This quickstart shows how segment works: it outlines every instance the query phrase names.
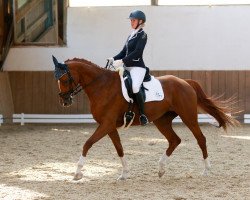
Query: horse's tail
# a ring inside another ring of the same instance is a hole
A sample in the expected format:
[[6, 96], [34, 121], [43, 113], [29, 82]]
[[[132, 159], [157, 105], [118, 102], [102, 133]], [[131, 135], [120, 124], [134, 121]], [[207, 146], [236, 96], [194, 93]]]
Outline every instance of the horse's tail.
[[239, 126], [240, 122], [235, 119], [231, 116], [225, 113], [236, 113], [231, 106], [236, 103], [234, 99], [234, 98], [229, 99], [225, 101], [221, 101], [216, 98], [208, 97], [204, 92], [201, 87], [199, 83], [193, 80], [188, 79], [184, 80], [191, 86], [193, 87], [196, 92], [198, 101], [198, 106], [204, 111], [212, 116], [218, 121], [219, 125], [219, 127], [223, 127], [224, 130], [226, 130], [227, 126]]

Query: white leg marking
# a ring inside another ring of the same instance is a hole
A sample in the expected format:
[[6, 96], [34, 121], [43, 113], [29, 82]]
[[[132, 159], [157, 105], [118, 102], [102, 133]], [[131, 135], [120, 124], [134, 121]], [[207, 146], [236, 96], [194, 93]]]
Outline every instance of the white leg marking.
[[165, 152], [164, 153], [160, 159], [159, 162], [159, 170], [158, 175], [160, 179], [164, 174], [165, 172], [165, 166], [168, 159], [168, 157]]
[[208, 175], [208, 171], [210, 170], [211, 166], [209, 161], [207, 157], [205, 160], [204, 158], [204, 165], [205, 167], [203, 173], [204, 176]]
[[122, 165], [123, 166], [122, 173], [118, 178], [117, 180], [126, 180], [128, 176], [128, 171], [129, 173], [127, 163], [124, 157], [120, 157]]
[[80, 180], [83, 176], [82, 172], [81, 171], [82, 167], [83, 169], [84, 162], [86, 158], [87, 157], [84, 157], [81, 155], [77, 164], [77, 168], [74, 178], [74, 180]]

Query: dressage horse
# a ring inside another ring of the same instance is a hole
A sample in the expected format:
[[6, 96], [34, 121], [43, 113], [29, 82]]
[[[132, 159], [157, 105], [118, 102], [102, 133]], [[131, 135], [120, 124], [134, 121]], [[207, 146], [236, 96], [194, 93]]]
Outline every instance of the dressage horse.
[[[121, 84], [120, 77], [118, 73], [98, 66], [87, 60], [75, 58], [64, 63], [59, 63], [55, 57], [53, 57], [55, 68], [55, 77], [58, 81], [60, 103], [64, 106], [70, 106], [72, 103], [72, 98], [80, 91], [80, 87], [84, 90], [88, 97], [90, 102], [90, 106], [93, 117], [99, 125], [91, 137], [87, 140], [83, 146], [82, 154], [79, 159], [74, 179], [79, 181], [83, 176], [81, 170], [85, 162], [88, 151], [93, 145], [105, 136], [108, 135], [112, 141], [121, 160], [123, 168], [122, 172], [118, 179], [126, 179], [128, 175], [128, 169], [119, 135], [117, 129], [123, 125], [124, 121], [123, 117], [128, 108], [128, 103], [124, 98], [121, 89]], [[154, 101], [145, 103], [145, 112], [150, 122], [153, 122], [158, 129], [165, 137], [168, 141], [169, 145], [159, 161], [159, 169], [158, 174], [161, 178], [165, 172], [165, 167], [167, 159], [181, 142], [181, 140], [172, 128], [172, 121], [175, 117], [179, 116], [187, 127], [190, 129], [197, 141], [203, 155], [205, 168], [202, 174], [206, 174], [210, 167], [206, 144], [206, 139], [201, 130], [198, 123], [198, 110], [211, 115], [217, 120], [218, 124], [226, 130], [227, 126], [237, 126], [239, 122], [226, 113], [230, 112], [230, 104], [226, 105], [221, 101], [208, 97], [203, 91], [200, 85], [195, 80], [186, 80], [170, 75], [157, 77], [161, 84], [164, 92], [164, 99], [161, 101]], [[135, 118], [132, 125], [139, 125], [139, 111], [137, 105], [133, 105], [133, 110], [135, 113]]]

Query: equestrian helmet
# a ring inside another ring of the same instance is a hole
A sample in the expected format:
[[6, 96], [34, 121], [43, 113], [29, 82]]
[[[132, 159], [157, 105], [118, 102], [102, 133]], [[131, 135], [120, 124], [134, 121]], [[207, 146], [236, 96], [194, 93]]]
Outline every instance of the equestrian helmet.
[[144, 24], [145, 21], [146, 23], [146, 16], [143, 12], [139, 10], [134, 10], [136, 11], [131, 12], [129, 16], [129, 19], [135, 19], [142, 20]]

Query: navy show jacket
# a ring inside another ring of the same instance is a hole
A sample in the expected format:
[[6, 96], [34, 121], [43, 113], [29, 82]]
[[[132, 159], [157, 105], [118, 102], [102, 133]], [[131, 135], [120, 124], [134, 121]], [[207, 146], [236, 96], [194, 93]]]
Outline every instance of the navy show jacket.
[[130, 40], [128, 36], [128, 38], [121, 52], [115, 56], [114, 55], [114, 60], [122, 59], [122, 60], [126, 67], [140, 67], [147, 68], [144, 63], [143, 58], [143, 53], [145, 46], [147, 42], [147, 35], [144, 31], [143, 29], [140, 29]]

